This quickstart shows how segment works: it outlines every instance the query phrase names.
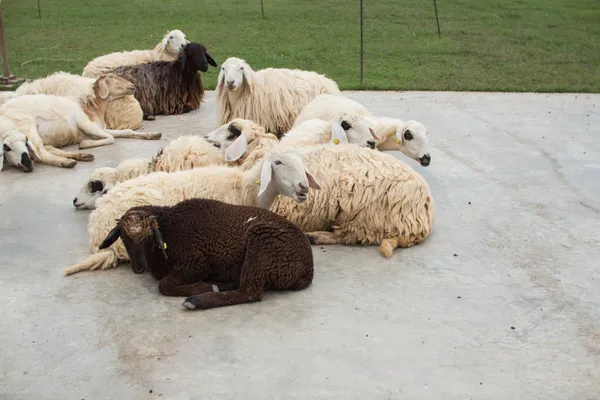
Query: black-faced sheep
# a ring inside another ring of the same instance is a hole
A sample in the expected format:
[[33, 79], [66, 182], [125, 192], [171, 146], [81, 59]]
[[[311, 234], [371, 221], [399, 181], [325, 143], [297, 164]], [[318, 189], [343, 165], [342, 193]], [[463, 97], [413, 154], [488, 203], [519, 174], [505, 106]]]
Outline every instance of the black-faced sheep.
[[214, 200], [202, 199], [189, 199], [170, 207], [158, 206], [141, 206], [132, 208], [124, 214], [100, 245], [99, 249], [107, 248], [121, 237], [131, 260], [132, 271], [138, 274], [148, 271], [159, 281], [158, 290], [165, 296], [189, 296], [182, 305], [188, 309], [207, 309], [263, 300], [263, 291], [272, 289], [301, 290], [311, 285], [314, 273], [312, 251], [309, 241], [298, 227], [273, 212], [255, 207], [233, 205]]
[[197, 43], [189, 43], [184, 47], [179, 58], [173, 61], [159, 61], [142, 64], [118, 67], [112, 72], [134, 83], [136, 90], [134, 95], [141, 105], [146, 120], [153, 120], [156, 114], [172, 115], [184, 113], [199, 108], [204, 96], [204, 88], [198, 71], [207, 72], [209, 64], [216, 67], [218, 63], [207, 53], [204, 45]]

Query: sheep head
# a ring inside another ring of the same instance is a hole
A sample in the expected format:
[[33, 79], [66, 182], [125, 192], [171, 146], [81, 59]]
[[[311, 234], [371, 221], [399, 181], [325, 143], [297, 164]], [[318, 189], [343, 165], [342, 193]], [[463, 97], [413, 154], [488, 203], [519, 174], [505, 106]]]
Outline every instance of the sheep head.
[[306, 201], [309, 188], [317, 190], [321, 189], [320, 185], [312, 174], [305, 165], [299, 151], [295, 149], [280, 145], [270, 151], [264, 159], [261, 167], [260, 178], [258, 183], [260, 186], [258, 194], [259, 199], [263, 196], [274, 199], [275, 195], [279, 194], [293, 198], [300, 203]]
[[206, 47], [199, 43], [188, 43], [183, 49], [181, 53], [180, 58], [184, 67], [191, 66], [194, 70], [198, 70], [204, 72], [208, 71], [208, 66], [211, 65], [217, 68], [217, 64], [215, 61], [206, 51]]
[[18, 168], [24, 172], [32, 172], [34, 168], [34, 164], [30, 155], [30, 151], [38, 160], [40, 158], [32, 142], [27, 137], [27, 136], [16, 130], [11, 130], [3, 134], [2, 147], [0, 150], [0, 170], [4, 166], [5, 162]]
[[249, 144], [256, 140], [257, 136], [261, 134], [265, 134], [264, 128], [250, 120], [237, 118], [232, 120], [228, 123], [223, 125], [217, 129], [205, 135], [204, 138], [221, 149], [225, 156], [226, 160], [231, 162], [239, 160], [246, 152]]
[[117, 225], [112, 229], [98, 248], [103, 249], [110, 247], [120, 237], [124, 244], [131, 261], [132, 271], [138, 275], [146, 271], [148, 265], [146, 255], [158, 250], [164, 260], [169, 260], [166, 251], [167, 246], [164, 241], [159, 228], [157, 217], [153, 215], [148, 211], [143, 209], [133, 208], [128, 211], [117, 221]]
[[218, 84], [217, 89], [222, 91], [225, 87], [229, 91], [236, 91], [247, 87], [251, 92], [254, 86], [254, 72], [244, 59], [233, 57], [229, 57], [221, 66], [221, 70], [218, 79]]
[[112, 100], [124, 97], [125, 96], [133, 94], [135, 91], [135, 85], [124, 78], [111, 73], [105, 74], [97, 78], [93, 86], [93, 89], [97, 97], [104, 100]]
[[186, 35], [180, 30], [172, 30], [165, 35], [162, 40], [159, 46], [173, 57], [177, 57], [186, 44], [191, 43], [186, 39]]
[[90, 177], [73, 200], [73, 205], [77, 210], [94, 209], [96, 208], [96, 201], [117, 183], [117, 173], [116, 168], [104, 167], [93, 171]]

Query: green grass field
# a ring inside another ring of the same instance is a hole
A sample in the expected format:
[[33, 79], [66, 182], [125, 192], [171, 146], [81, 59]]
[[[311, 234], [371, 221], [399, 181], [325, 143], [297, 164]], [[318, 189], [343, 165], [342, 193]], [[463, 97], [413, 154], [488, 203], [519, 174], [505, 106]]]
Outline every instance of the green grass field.
[[[41, 0], [42, 20], [38, 19], [36, 0], [3, 0], [2, 5], [11, 72], [21, 77], [36, 78], [58, 70], [80, 73], [85, 64], [96, 56], [115, 51], [152, 48], [169, 29], [182, 29], [190, 40], [204, 43], [218, 63], [231, 56], [244, 57], [255, 70], [269, 66], [308, 69], [324, 73], [336, 80], [342, 89], [495, 91], [600, 92], [600, 0], [437, 0], [443, 38], [438, 39], [432, 0], [407, 2], [383, 0], [364, 0], [365, 30], [365, 83], [360, 85], [359, 2], [335, 0], [264, 0], [266, 19], [261, 16], [260, 0], [124, 0]], [[213, 69], [202, 78], [208, 88], [214, 89], [218, 70]]]

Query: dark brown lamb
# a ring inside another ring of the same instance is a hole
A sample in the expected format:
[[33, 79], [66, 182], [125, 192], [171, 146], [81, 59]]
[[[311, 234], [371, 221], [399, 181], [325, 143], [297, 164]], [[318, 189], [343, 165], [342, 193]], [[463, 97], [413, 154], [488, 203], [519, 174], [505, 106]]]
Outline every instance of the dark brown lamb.
[[178, 59], [173, 61], [159, 61], [135, 65], [123, 66], [117, 68], [111, 72], [134, 83], [136, 90], [134, 94], [142, 109], [146, 120], [154, 120], [156, 114], [170, 115], [186, 113], [199, 108], [204, 96], [204, 90], [199, 71], [206, 72], [209, 64], [216, 68], [217, 64], [211, 56], [207, 53], [204, 45], [197, 43], [188, 43], [183, 49]]
[[123, 215], [99, 247], [104, 250], [121, 237], [130, 257], [132, 270], [138, 274], [148, 271], [159, 281], [158, 290], [165, 296], [189, 296], [182, 305], [189, 309], [206, 309], [262, 300], [264, 290], [301, 290], [311, 285], [314, 272], [311, 246], [303, 232], [295, 225], [284, 218], [270, 211], [256, 207], [231, 205], [220, 201], [205, 199], [189, 199], [172, 206], [140, 206], [132, 208]]

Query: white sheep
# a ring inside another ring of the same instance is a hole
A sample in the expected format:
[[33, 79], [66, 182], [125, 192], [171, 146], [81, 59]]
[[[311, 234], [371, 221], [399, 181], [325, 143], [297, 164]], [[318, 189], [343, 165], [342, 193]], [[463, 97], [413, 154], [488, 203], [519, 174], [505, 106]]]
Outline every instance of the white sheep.
[[[279, 142], [275, 136], [264, 132], [263, 128], [249, 120], [235, 119], [230, 123], [224, 125], [202, 137], [194, 136], [182, 136], [160, 149], [155, 157], [141, 157], [124, 160], [116, 167], [104, 167], [94, 170], [86, 182], [73, 200], [73, 204], [77, 210], [94, 209], [97, 199], [101, 197], [117, 183], [154, 172], [175, 172], [213, 165], [240, 165], [242, 169], [247, 169], [254, 165], [257, 158], [262, 159], [266, 151]], [[245, 154], [228, 163], [220, 149], [208, 142], [205, 138], [215, 138], [211, 141], [221, 140], [225, 142], [228, 137], [237, 138], [242, 132], [247, 134], [252, 143]]]
[[252, 120], [264, 127], [266, 131], [276, 134], [279, 138], [284, 133], [290, 130], [295, 119], [305, 105], [320, 93], [341, 94], [336, 82], [316, 72], [282, 68], [267, 68], [255, 72], [243, 59], [231, 57], [222, 64], [216, 91], [218, 111], [217, 113], [218, 125], [226, 123], [235, 118], [243, 118]]
[[[60, 147], [78, 143], [81, 150], [114, 143], [114, 138], [133, 138], [149, 140], [155, 140], [161, 137], [161, 133], [143, 132], [137, 132], [129, 130], [103, 130], [88, 117], [77, 101], [69, 97], [39, 94], [19, 96], [0, 106], [0, 114], [12, 120], [15, 124], [18, 131], [26, 135], [33, 145], [42, 163], [54, 166], [70, 168], [74, 167], [77, 161], [91, 161], [95, 158], [92, 154], [62, 151]], [[107, 85], [100, 84], [100, 98], [110, 99], [111, 94]], [[132, 86], [122, 88], [131, 94]], [[94, 141], [89, 138], [101, 138]]]
[[373, 131], [367, 124], [363, 117], [351, 112], [340, 118], [328, 121], [319, 119], [314, 119], [306, 120], [294, 127], [283, 135], [281, 139], [281, 143], [289, 146], [304, 147], [332, 142], [336, 144], [348, 143], [355, 144], [364, 147], [375, 149], [377, 137]]
[[[107, 74], [94, 78], [85, 77], [68, 73], [61, 71], [22, 85], [15, 92], [17, 96], [29, 94], [46, 94], [64, 96], [69, 96], [78, 101], [88, 116], [102, 128], [117, 129], [138, 129], [142, 123], [143, 112], [139, 103], [132, 94], [112, 99], [104, 105], [105, 110], [100, 111], [99, 106], [103, 105], [97, 94], [98, 82], [112, 76], [117, 79], [124, 79], [115, 75]], [[112, 106], [115, 101], [116, 107]]]
[[173, 205], [183, 200], [194, 198], [203, 198], [217, 200], [230, 204], [256, 206], [267, 210], [279, 194], [292, 198], [299, 203], [307, 200], [309, 187], [320, 190], [319, 184], [304, 165], [297, 150], [278, 145], [262, 161], [245, 171], [237, 167], [213, 166], [172, 173], [158, 172], [119, 183], [98, 201], [97, 208], [90, 214], [88, 228], [90, 239], [90, 249], [94, 253], [82, 262], [66, 269], [65, 276], [84, 270], [105, 269], [116, 266], [120, 260], [128, 260], [128, 256], [122, 241], [118, 241], [111, 248], [99, 251], [98, 247], [114, 226], [114, 221], [132, 207], [143, 205]]
[[172, 30], [166, 34], [160, 42], [151, 50], [136, 50], [110, 53], [93, 59], [84, 67], [82, 76], [87, 77], [97, 77], [111, 71], [120, 66], [133, 65], [158, 61], [173, 61], [179, 57], [181, 49], [189, 42], [183, 32], [179, 30]]
[[0, 146], [0, 171], [4, 166], [4, 162], [14, 166], [25, 172], [33, 172], [34, 164], [29, 153], [31, 152], [37, 157], [37, 153], [31, 141], [25, 135], [18, 131], [13, 121], [0, 115]]
[[[423, 241], [431, 234], [434, 218], [434, 203], [427, 182], [415, 171], [402, 161], [388, 154], [351, 144], [324, 144], [299, 149], [305, 164], [314, 173], [322, 189], [314, 193], [305, 203], [297, 204], [281, 197], [276, 199], [270, 209], [295, 223], [306, 233], [313, 244], [347, 244], [380, 245], [380, 250], [385, 257], [390, 257], [395, 247], [408, 247]], [[241, 137], [228, 147], [236, 147], [238, 152], [242, 152], [248, 141]]]
[[411, 120], [406, 122], [396, 118], [375, 117], [360, 103], [344, 96], [334, 96], [327, 94], [322, 94], [312, 99], [297, 117], [294, 123], [294, 127], [307, 120], [316, 118], [323, 119], [330, 119], [344, 112], [352, 111], [362, 115], [375, 131], [379, 139], [376, 147], [381, 151], [387, 151], [391, 150], [400, 151], [408, 157], [417, 161], [423, 166], [429, 166], [431, 159], [430, 149], [426, 129], [421, 123]]

